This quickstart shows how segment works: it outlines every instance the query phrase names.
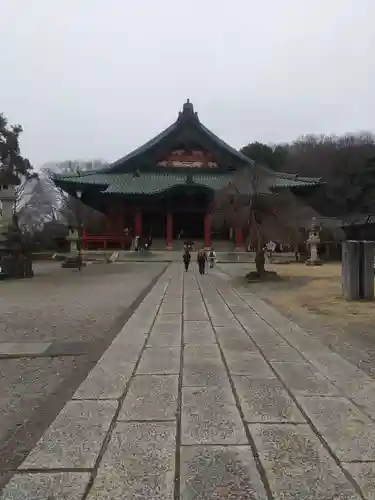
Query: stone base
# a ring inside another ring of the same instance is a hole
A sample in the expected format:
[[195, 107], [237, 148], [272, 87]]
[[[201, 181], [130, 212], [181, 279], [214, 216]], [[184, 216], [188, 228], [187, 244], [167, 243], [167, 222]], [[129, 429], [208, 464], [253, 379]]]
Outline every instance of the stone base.
[[21, 257], [15, 257], [11, 255], [8, 255], [2, 258], [1, 267], [0, 279], [6, 279], [11, 278], [15, 279], [28, 278], [32, 278], [34, 275], [31, 258]]
[[256, 271], [252, 271], [245, 276], [246, 280], [250, 283], [252, 282], [273, 281], [278, 281], [282, 279], [280, 277], [276, 272], [272, 271], [266, 271], [263, 273], [259, 273]]
[[166, 246], [166, 250], [170, 251], [174, 249], [173, 248], [172, 244], [167, 244]]
[[61, 267], [64, 268], [78, 269], [78, 268], [86, 266], [86, 263], [81, 260], [80, 264], [79, 262], [79, 258], [77, 257], [69, 257], [62, 263]]
[[306, 265], [311, 266], [322, 266], [323, 264], [324, 263], [320, 260], [312, 260], [308, 259], [305, 263]]

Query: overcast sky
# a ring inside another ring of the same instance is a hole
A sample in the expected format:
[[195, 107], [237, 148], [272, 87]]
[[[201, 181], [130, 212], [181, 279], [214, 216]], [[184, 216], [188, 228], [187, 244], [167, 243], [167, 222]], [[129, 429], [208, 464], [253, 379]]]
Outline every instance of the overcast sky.
[[22, 151], [38, 167], [44, 162], [82, 158], [115, 160], [152, 137], [174, 121], [186, 98], [191, 99], [203, 123], [236, 148], [256, 140], [274, 142], [294, 139], [304, 133], [336, 133], [375, 129], [375, 0], [141, 0], [0, 0], [0, 23], [2, 46], [0, 57], [0, 110], [14, 123], [23, 124]]

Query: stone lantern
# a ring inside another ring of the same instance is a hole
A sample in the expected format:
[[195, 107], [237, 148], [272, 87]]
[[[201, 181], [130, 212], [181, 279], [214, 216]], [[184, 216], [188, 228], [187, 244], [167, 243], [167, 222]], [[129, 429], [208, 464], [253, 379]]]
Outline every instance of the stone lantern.
[[80, 234], [78, 230], [74, 228], [69, 228], [69, 233], [66, 238], [70, 245], [70, 253], [63, 262], [62, 265], [63, 268], [72, 268], [77, 269], [81, 272], [82, 267], [86, 265], [82, 258], [81, 249], [81, 239]]
[[319, 257], [318, 252], [318, 246], [320, 242], [320, 229], [315, 216], [314, 218], [313, 216], [311, 226], [307, 243], [310, 249], [310, 258], [306, 261], [306, 265], [317, 266], [322, 265], [322, 262]]
[[69, 228], [69, 233], [67, 237], [66, 238], [68, 242], [69, 240], [70, 246], [70, 252], [72, 257], [77, 257], [78, 253], [79, 232], [74, 228]]

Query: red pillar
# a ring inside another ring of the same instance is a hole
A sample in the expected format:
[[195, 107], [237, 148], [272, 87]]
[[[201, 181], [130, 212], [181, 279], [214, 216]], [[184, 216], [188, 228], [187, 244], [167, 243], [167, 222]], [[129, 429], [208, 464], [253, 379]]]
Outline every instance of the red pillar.
[[243, 231], [241, 227], [236, 227], [235, 230], [235, 246], [237, 250], [243, 250], [244, 248]]
[[173, 246], [173, 214], [172, 212], [168, 212], [166, 218], [166, 246], [168, 250], [172, 250]]
[[204, 247], [207, 249], [211, 247], [211, 232], [212, 214], [210, 213], [206, 213], [204, 219]]
[[142, 236], [142, 212], [138, 210], [137, 210], [135, 214], [134, 229], [134, 236]]

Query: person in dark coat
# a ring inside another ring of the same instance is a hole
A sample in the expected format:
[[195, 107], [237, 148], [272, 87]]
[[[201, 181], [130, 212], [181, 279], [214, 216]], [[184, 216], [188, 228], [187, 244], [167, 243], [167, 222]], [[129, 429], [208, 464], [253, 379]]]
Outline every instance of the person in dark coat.
[[197, 256], [197, 260], [199, 272], [202, 276], [203, 275], [205, 274], [205, 270], [207, 258], [206, 250], [205, 252], [204, 248], [202, 248], [198, 251]]
[[185, 250], [183, 256], [183, 260], [185, 268], [186, 273], [187, 272], [190, 264], [191, 259], [191, 255], [188, 249], [189, 248], [185, 248]]

